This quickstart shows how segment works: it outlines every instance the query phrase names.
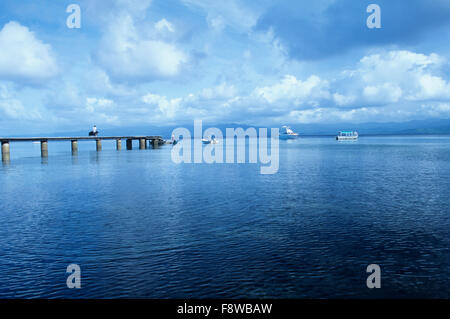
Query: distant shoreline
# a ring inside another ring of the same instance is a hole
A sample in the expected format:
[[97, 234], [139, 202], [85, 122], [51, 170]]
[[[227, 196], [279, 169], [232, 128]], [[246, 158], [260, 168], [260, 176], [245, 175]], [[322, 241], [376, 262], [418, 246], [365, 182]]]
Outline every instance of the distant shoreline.
[[[378, 134], [368, 133], [370, 134], [359, 133], [359, 137], [381, 137], [402, 136], [450, 136], [450, 133], [428, 133], [418, 134], [420, 133], [414, 134]], [[300, 137], [334, 137], [337, 135], [335, 134], [304, 134], [300, 134]]]

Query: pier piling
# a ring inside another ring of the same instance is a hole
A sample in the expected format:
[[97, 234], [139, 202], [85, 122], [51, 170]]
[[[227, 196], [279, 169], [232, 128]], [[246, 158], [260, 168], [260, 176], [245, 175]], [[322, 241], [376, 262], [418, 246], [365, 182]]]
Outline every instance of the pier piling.
[[120, 151], [122, 147], [121, 140], [122, 139], [117, 139], [116, 142], [116, 149]]
[[152, 147], [155, 149], [159, 147], [159, 140], [157, 139], [153, 139], [152, 142]]
[[71, 143], [72, 154], [76, 154], [78, 151], [78, 141], [76, 140], [72, 140]]
[[6, 162], [10, 160], [10, 146], [8, 141], [3, 141], [1, 142], [2, 156], [2, 161]]
[[48, 157], [48, 141], [46, 140], [41, 140], [40, 144], [41, 146], [41, 157]]
[[146, 139], [142, 138], [140, 139], [139, 140], [139, 149], [141, 150], [146, 149]]
[[102, 149], [102, 143], [100, 139], [97, 139], [96, 142], [96, 149], [97, 151], [101, 151]]
[[126, 143], [127, 150], [132, 150], [132, 139], [128, 139], [127, 138]]

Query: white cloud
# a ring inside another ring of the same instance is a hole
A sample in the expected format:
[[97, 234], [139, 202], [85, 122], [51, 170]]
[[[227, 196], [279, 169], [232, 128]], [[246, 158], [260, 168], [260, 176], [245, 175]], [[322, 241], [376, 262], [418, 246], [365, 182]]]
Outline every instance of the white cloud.
[[361, 81], [365, 86], [363, 93], [372, 102], [378, 101], [380, 104], [390, 102], [396, 102], [402, 97], [406, 100], [421, 100], [445, 98], [450, 97], [450, 84], [445, 80], [433, 73], [438, 71], [446, 61], [439, 55], [433, 53], [429, 55], [421, 54], [408, 51], [390, 51], [382, 55], [380, 54], [375, 54], [362, 58], [357, 69], [348, 73], [354, 82]]
[[162, 19], [156, 23], [155, 24], [155, 29], [158, 31], [162, 32], [164, 31], [175, 32], [175, 29], [173, 25], [165, 19]]
[[50, 45], [44, 43], [35, 37], [35, 34], [26, 27], [16, 22], [12, 21], [4, 25], [0, 33], [0, 76], [8, 79], [21, 80], [36, 82], [48, 79], [54, 76], [58, 73], [58, 68]]
[[419, 89], [417, 93], [412, 95], [412, 99], [422, 100], [429, 99], [450, 98], [450, 83], [447, 81], [437, 76], [434, 76], [430, 74], [422, 74], [418, 79], [418, 85]]
[[177, 114], [177, 112], [181, 105], [182, 98], [168, 99], [164, 96], [149, 93], [142, 97], [142, 101], [147, 104], [153, 106], [157, 110], [162, 113], [162, 115], [170, 119], [174, 118]]
[[148, 95], [143, 101], [148, 104], [155, 105], [157, 110], [173, 119], [186, 119], [189, 113], [183, 111], [188, 108], [196, 110], [190, 114], [201, 114], [217, 121], [234, 121], [249, 118], [260, 123], [280, 122], [301, 123], [344, 121], [348, 122], [409, 120], [426, 116], [431, 117], [448, 114], [448, 103], [436, 103], [418, 104], [417, 100], [433, 101], [435, 99], [449, 99], [448, 82], [436, 75], [444, 64], [442, 57], [434, 54], [426, 55], [405, 51], [392, 51], [382, 55], [370, 55], [363, 58], [357, 63], [355, 69], [344, 71], [343, 75], [329, 81], [314, 74], [302, 80], [293, 75], [286, 75], [279, 80], [268, 85], [254, 88], [247, 93], [239, 96], [233, 84], [223, 83], [215, 87], [205, 88], [198, 93], [175, 99], [169, 99], [163, 96]]
[[236, 94], [236, 90], [234, 86], [233, 85], [229, 85], [226, 83], [220, 83], [222, 84], [215, 86], [217, 87], [203, 89], [201, 94], [200, 95], [201, 98], [206, 100], [221, 99], [228, 99], [234, 97]]
[[42, 118], [41, 114], [35, 109], [27, 109], [22, 103], [15, 92], [6, 86], [7, 85], [0, 84], [0, 115], [2, 118], [24, 120], [33, 120]]
[[333, 95], [333, 99], [334, 101], [338, 106], [349, 105], [354, 103], [356, 99], [356, 96], [352, 95], [347, 96], [339, 93], [334, 93]]
[[[117, 80], [133, 80], [137, 79], [142, 80], [150, 80], [173, 77], [178, 75], [184, 63], [188, 62], [188, 56], [173, 43], [164, 41], [155, 36], [151, 36], [151, 32], [141, 32], [135, 24], [133, 17], [128, 14], [123, 14], [120, 18], [110, 24], [103, 37], [97, 55], [98, 61], [108, 74]], [[159, 28], [162, 28], [165, 23], [160, 21]], [[168, 28], [167, 24], [164, 28]]]
[[207, 14], [207, 21], [212, 28], [216, 30], [219, 29], [223, 29], [225, 25], [229, 26], [235, 30], [247, 32], [255, 25], [263, 9], [262, 3], [258, 3], [251, 8], [248, 6], [252, 3], [247, 3], [237, 0], [218, 1], [200, 0], [182, 0], [183, 3], [188, 6], [194, 6], [203, 9]]
[[101, 98], [94, 98], [88, 97], [86, 100], [86, 110], [91, 113], [101, 110], [102, 111], [109, 110], [114, 107], [114, 101], [109, 99]]
[[290, 112], [288, 117], [283, 119], [285, 120], [289, 119], [290, 123], [302, 123], [306, 124], [311, 123], [338, 122], [358, 122], [371, 121], [377, 119], [378, 115], [383, 114], [379, 109], [375, 108], [364, 108], [358, 108], [346, 110], [335, 108], [320, 108], [305, 110], [299, 110]]
[[119, 83], [112, 83], [107, 73], [103, 70], [99, 68], [91, 68], [84, 74], [83, 78], [83, 82], [86, 86], [86, 90], [88, 94], [95, 95], [101, 95], [124, 96], [132, 96], [136, 94], [136, 88], [127, 86]]
[[148, 93], [141, 97], [141, 101], [147, 105], [138, 112], [151, 114], [154, 120], [164, 119], [185, 121], [197, 118], [201, 118], [205, 120], [218, 120], [231, 111], [228, 107], [237, 105], [233, 103], [238, 100], [237, 93], [235, 87], [224, 82], [216, 86], [202, 89], [198, 94], [190, 93], [183, 97], [169, 98], [163, 95]]
[[282, 100], [290, 100], [295, 105], [308, 104], [312, 105], [317, 104], [319, 100], [329, 98], [330, 94], [328, 90], [328, 82], [319, 78], [318, 76], [313, 75], [304, 81], [299, 80], [294, 76], [290, 75], [286, 75], [280, 82], [270, 86], [255, 89], [254, 94], [269, 103], [273, 103]]
[[115, 3], [114, 3], [118, 10], [121, 10], [126, 11], [135, 16], [141, 16], [145, 15], [145, 11], [149, 8], [152, 2], [152, 0], [115, 0]]
[[[325, 78], [317, 75], [307, 75], [302, 78], [288, 74], [264, 85], [243, 87], [235, 82], [229, 77], [217, 85], [198, 89], [197, 92], [180, 96], [166, 89], [155, 89], [159, 86], [145, 87], [134, 87], [134, 92], [128, 95], [116, 95], [107, 75], [99, 76], [101, 82], [105, 84], [107, 94], [89, 95], [87, 115], [90, 107], [92, 114], [101, 119], [103, 116], [132, 118], [139, 114], [140, 120], [149, 123], [158, 123], [162, 121], [173, 123], [189, 121], [196, 118], [212, 122], [237, 122], [247, 121], [251, 124], [267, 125], [271, 123], [306, 123], [387, 121], [408, 120], [429, 117], [448, 116], [448, 82], [440, 76], [445, 62], [443, 58], [435, 54], [426, 55], [409, 52], [392, 51], [381, 54], [367, 56], [356, 62], [354, 68], [341, 73], [339, 69], [334, 77], [332, 73]], [[110, 102], [111, 95], [119, 101]], [[118, 107], [126, 104], [126, 108]]]
[[372, 85], [366, 86], [363, 90], [363, 95], [366, 99], [366, 101], [373, 103], [383, 104], [397, 102], [401, 98], [402, 94], [402, 89], [395, 84], [391, 83], [385, 83], [381, 85]]
[[210, 28], [217, 32], [218, 32], [222, 31], [225, 27], [225, 22], [222, 16], [220, 15], [214, 16], [208, 15], [207, 20], [207, 22]]
[[409, 73], [420, 73], [430, 66], [442, 63], [442, 58], [435, 54], [426, 55], [404, 50], [396, 50], [378, 54], [374, 54], [361, 58], [358, 71], [362, 74], [363, 80], [367, 82], [392, 81], [398, 82], [409, 81], [402, 76]]
[[425, 115], [431, 117], [437, 117], [435, 118], [442, 117], [450, 117], [450, 102], [441, 102], [439, 103], [435, 103], [423, 104], [421, 105], [421, 109], [424, 114]]

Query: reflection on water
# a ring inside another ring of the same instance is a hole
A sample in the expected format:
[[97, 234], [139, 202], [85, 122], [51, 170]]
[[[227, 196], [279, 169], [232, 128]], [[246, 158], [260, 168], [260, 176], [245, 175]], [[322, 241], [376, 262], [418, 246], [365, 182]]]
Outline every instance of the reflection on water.
[[[356, 143], [338, 143], [331, 138], [304, 138], [280, 143], [280, 168], [276, 175], [261, 175], [257, 164], [173, 164], [170, 155], [171, 145], [155, 150], [114, 151], [115, 144], [104, 143], [102, 152], [95, 152], [95, 143], [80, 143], [78, 156], [71, 156], [70, 143], [49, 143], [49, 158], [41, 160], [39, 150], [24, 144], [12, 144], [10, 165], [0, 165], [0, 297], [148, 297], [152, 298], [239, 297], [448, 297], [448, 280], [450, 274], [449, 233], [450, 137], [362, 137]], [[382, 289], [372, 290], [366, 288], [366, 266], [373, 263], [380, 264], [382, 272]], [[66, 266], [72, 263], [81, 265], [82, 289], [72, 291], [66, 287]]]

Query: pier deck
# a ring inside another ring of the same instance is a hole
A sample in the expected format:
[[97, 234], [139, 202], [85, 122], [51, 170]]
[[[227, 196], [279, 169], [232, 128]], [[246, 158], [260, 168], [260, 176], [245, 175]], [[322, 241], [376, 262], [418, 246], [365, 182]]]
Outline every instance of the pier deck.
[[164, 143], [164, 141], [161, 136], [75, 136], [71, 137], [0, 137], [2, 153], [2, 161], [10, 161], [10, 142], [40, 142], [41, 146], [41, 157], [48, 157], [48, 141], [71, 141], [72, 151], [73, 155], [78, 152], [78, 141], [83, 140], [91, 140], [96, 141], [96, 150], [101, 152], [102, 148], [101, 140], [116, 140], [116, 146], [117, 150], [121, 150], [121, 143], [122, 139], [126, 139], [126, 144], [127, 150], [132, 150], [132, 140], [139, 140], [139, 149], [147, 149], [147, 141], [155, 148]]
[[58, 141], [81, 140], [110, 140], [127, 139], [136, 140], [143, 139], [152, 140], [157, 139], [162, 140], [162, 136], [84, 136], [80, 137], [81, 136], [77, 137], [0, 137], [0, 142], [14, 142], [45, 141]]

